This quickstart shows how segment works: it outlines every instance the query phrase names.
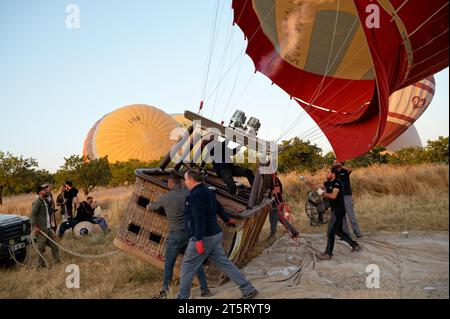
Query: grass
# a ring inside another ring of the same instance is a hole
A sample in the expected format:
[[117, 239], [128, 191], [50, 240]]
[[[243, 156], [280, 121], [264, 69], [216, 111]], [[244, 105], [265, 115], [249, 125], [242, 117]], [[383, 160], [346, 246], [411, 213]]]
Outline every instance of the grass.
[[[374, 167], [356, 170], [352, 175], [356, 212], [363, 233], [383, 231], [403, 232], [416, 230], [425, 231], [448, 231], [449, 217], [449, 167], [444, 165], [422, 165], [409, 167]], [[38, 270], [32, 267], [38, 258], [31, 248], [29, 257], [26, 261], [27, 268], [13, 267], [0, 270], [0, 298], [149, 298], [157, 294], [162, 282], [162, 271], [134, 257], [122, 252], [107, 258], [93, 260], [76, 257], [61, 252], [62, 264], [54, 266], [50, 269]], [[75, 251], [90, 254], [99, 254], [116, 249], [112, 244], [116, 228], [133, 190], [132, 186], [110, 189], [100, 189], [91, 193], [99, 203], [113, 231], [107, 235], [97, 234], [85, 239], [75, 240], [68, 233], [60, 244]], [[296, 177], [300, 174], [291, 173], [280, 177], [285, 187], [285, 198], [293, 210], [294, 225], [303, 233], [324, 233], [327, 226], [311, 227], [304, 212], [305, 196], [309, 190]], [[0, 207], [0, 213], [28, 215], [35, 195], [31, 194], [5, 198], [5, 204]], [[65, 271], [68, 264], [76, 264], [80, 266], [81, 282], [81, 289], [66, 289], [65, 280], [69, 274]], [[254, 258], [264, 249], [272, 244], [265, 240], [269, 233], [268, 221], [266, 223], [258, 243], [248, 258]], [[318, 172], [312, 177], [318, 181], [323, 181], [325, 172]], [[278, 238], [284, 234], [284, 229], [279, 225]], [[46, 257], [50, 260], [50, 254], [47, 249]], [[174, 288], [174, 295], [178, 289]]]

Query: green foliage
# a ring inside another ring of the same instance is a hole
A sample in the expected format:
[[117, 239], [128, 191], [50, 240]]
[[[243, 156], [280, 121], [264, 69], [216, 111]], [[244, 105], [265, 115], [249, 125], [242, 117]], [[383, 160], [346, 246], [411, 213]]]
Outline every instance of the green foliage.
[[279, 147], [280, 154], [278, 159], [279, 161], [279, 171], [283, 173], [295, 170], [307, 170], [314, 171], [324, 166], [325, 162], [321, 154], [322, 150], [315, 144], [311, 144], [308, 140], [307, 142], [303, 141], [297, 137], [283, 142]]
[[65, 159], [65, 162], [55, 174], [55, 178], [58, 184], [61, 185], [68, 180], [72, 181], [76, 187], [80, 187], [86, 195], [90, 193], [92, 189], [98, 186], [108, 186], [112, 177], [109, 163], [107, 157], [92, 160], [83, 156], [73, 155]]
[[324, 157], [324, 162], [326, 166], [331, 166], [333, 164], [335, 157], [336, 157], [334, 152], [328, 152]]
[[36, 186], [45, 182], [51, 182], [50, 174], [44, 170], [37, 170], [38, 162], [32, 158], [25, 158], [22, 156], [15, 156], [9, 152], [5, 153], [0, 151], [0, 205], [2, 202], [2, 197], [4, 190], [6, 195], [11, 195], [33, 191], [36, 187]]
[[135, 170], [141, 168], [150, 168], [157, 167], [160, 161], [144, 162], [137, 160], [132, 160], [125, 162], [117, 162], [113, 164], [110, 164], [111, 174], [112, 177], [110, 181], [109, 185], [113, 187], [132, 184], [136, 180], [135, 174]]
[[389, 164], [405, 165], [414, 165], [428, 163], [442, 163], [449, 164], [449, 138], [440, 137], [436, 140], [427, 142], [427, 146], [424, 148], [405, 148], [398, 151], [390, 155]]
[[376, 164], [380, 165], [383, 164], [388, 164], [389, 160], [389, 156], [387, 153], [385, 148], [381, 146], [377, 146], [370, 151], [358, 157], [353, 159], [350, 161], [348, 161], [349, 164], [356, 167], [365, 167]]
[[425, 160], [428, 162], [435, 163], [444, 163], [449, 164], [449, 137], [445, 137], [440, 136], [437, 140], [433, 141], [429, 140], [427, 143], [426, 150], [426, 156]]
[[426, 163], [425, 159], [427, 156], [427, 151], [423, 148], [404, 148], [390, 155], [389, 156], [389, 163], [396, 165], [415, 165], [419, 164]]

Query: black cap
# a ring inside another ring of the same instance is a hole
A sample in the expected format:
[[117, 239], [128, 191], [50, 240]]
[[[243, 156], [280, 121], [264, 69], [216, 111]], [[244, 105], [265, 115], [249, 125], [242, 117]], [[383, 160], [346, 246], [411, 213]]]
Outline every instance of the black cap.
[[36, 190], [36, 194], [38, 194], [43, 190], [44, 190], [49, 186], [39, 185], [41, 186], [37, 186]]
[[336, 175], [340, 172], [339, 171], [336, 167], [333, 167], [329, 170]]

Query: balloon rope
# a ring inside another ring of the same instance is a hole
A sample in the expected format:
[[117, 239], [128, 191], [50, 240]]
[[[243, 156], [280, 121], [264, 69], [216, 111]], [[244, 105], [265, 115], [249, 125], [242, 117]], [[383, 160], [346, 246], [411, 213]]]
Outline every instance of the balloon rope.
[[206, 61], [204, 77], [203, 86], [201, 96], [201, 102], [200, 106], [199, 113], [201, 113], [203, 107], [204, 99], [206, 92], [206, 91], [209, 75], [214, 47], [216, 32], [218, 16], [219, 6], [219, 0], [217, 0], [215, 8], [215, 13], [213, 21], [213, 27], [211, 30], [210, 36], [209, 45], [207, 56], [207, 61]]
[[[409, 39], [421, 29], [437, 15], [441, 11], [446, 7], [449, 5], [448, 1], [440, 8], [431, 16], [427, 19], [413, 31], [409, 34], [408, 35], [408, 39]], [[404, 45], [406, 41], [405, 41], [401, 44]]]
[[[236, 58], [234, 60], [230, 67], [227, 70], [223, 76], [219, 81], [210, 94], [206, 97], [205, 101], [209, 100], [210, 98], [218, 88], [220, 86], [224, 79], [229, 73], [243, 53], [245, 48], [243, 48]], [[271, 9], [261, 22], [257, 29], [253, 34], [248, 40], [248, 44], [250, 44], [253, 39], [262, 27], [262, 25], [269, 16], [273, 11], [274, 10], [275, 4], [273, 4]]]

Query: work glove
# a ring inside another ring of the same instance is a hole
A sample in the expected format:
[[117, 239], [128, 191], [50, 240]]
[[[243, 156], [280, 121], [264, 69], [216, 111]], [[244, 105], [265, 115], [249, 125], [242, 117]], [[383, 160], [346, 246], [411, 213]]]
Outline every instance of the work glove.
[[36, 235], [40, 233], [40, 231], [41, 231], [39, 226], [37, 225], [35, 225], [34, 228], [33, 232], [35, 233], [33, 234], [37, 234]]
[[235, 220], [234, 219], [230, 219], [226, 224], [228, 225], [226, 226], [234, 227], [238, 226], [237, 225]]
[[201, 255], [205, 253], [205, 251], [202, 240], [198, 241], [195, 242], [195, 247], [198, 253]]
[[322, 195], [325, 191], [323, 189], [319, 188], [318, 187], [317, 192], [321, 197]]

